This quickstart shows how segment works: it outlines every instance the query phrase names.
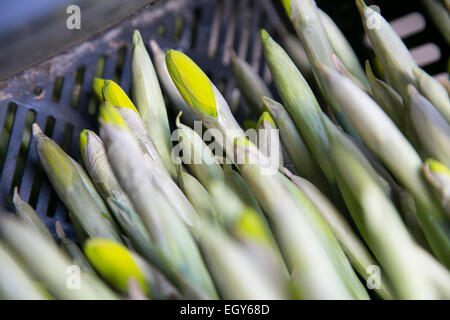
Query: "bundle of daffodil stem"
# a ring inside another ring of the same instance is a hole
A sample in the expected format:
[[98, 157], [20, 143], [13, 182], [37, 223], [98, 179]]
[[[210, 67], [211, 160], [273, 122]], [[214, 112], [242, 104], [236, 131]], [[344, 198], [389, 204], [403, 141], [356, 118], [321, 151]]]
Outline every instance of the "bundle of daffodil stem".
[[[278, 94], [269, 90], [269, 86], [250, 65], [231, 51], [231, 70], [248, 107], [247, 114], [256, 124], [253, 129], [244, 131], [234, 116], [225, 98], [199, 66], [183, 52], [159, 46], [154, 39], [146, 39], [153, 52], [153, 62], [138, 31], [134, 32], [131, 65], [131, 96], [113, 80], [94, 78], [93, 91], [99, 101], [99, 133], [86, 129], [81, 132], [79, 142], [82, 165], [68, 155], [35, 124], [33, 128], [34, 141], [41, 164], [56, 192], [67, 208], [77, 236], [76, 242], [64, 231], [65, 221], [56, 222], [56, 239], [31, 206], [22, 199], [19, 188], [14, 190], [15, 216], [0, 217], [0, 298], [11, 299], [413, 299], [450, 299], [450, 101], [447, 88], [417, 65], [403, 42], [379, 13], [358, 0], [355, 4], [376, 57], [385, 73], [371, 71], [375, 60], [367, 61], [364, 69], [347, 38], [329, 16], [318, 8], [314, 0], [281, 0], [297, 34], [289, 34], [286, 28], [278, 28], [281, 46], [272, 32], [261, 30], [262, 48]], [[438, 1], [423, 1], [436, 21], [448, 26], [448, 15], [436, 10]], [[313, 76], [301, 73], [292, 43], [302, 52], [302, 63]], [[178, 115], [171, 120], [162, 93]], [[369, 19], [377, 19], [378, 28], [371, 28]]]

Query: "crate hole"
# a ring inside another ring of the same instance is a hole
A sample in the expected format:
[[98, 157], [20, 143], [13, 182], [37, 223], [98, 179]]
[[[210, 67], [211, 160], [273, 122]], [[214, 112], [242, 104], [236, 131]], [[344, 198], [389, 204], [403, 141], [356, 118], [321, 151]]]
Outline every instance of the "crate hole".
[[157, 30], [157, 35], [161, 37], [164, 36], [165, 32], [166, 32], [166, 28], [165, 24], [162, 23], [158, 25]]
[[198, 34], [199, 23], [201, 19], [202, 12], [201, 8], [196, 8], [194, 11], [192, 26], [191, 33], [191, 46], [189, 47], [193, 48], [196, 47], [197, 40]]
[[436, 44], [432, 43], [428, 43], [414, 48], [409, 49], [412, 56], [416, 62], [420, 67], [426, 66], [435, 62], [439, 61], [441, 57], [441, 53], [440, 49]]
[[240, 24], [241, 26], [239, 33], [240, 36], [238, 50], [238, 56], [244, 59], [247, 55], [247, 51], [249, 46], [250, 36], [250, 25], [252, 20], [253, 14], [253, 3], [250, 1], [248, 1], [246, 6], [241, 14]]
[[33, 93], [34, 95], [39, 96], [42, 92], [42, 87], [40, 86], [36, 86], [35, 88], [34, 86]]
[[0, 172], [2, 172], [3, 167], [8, 147], [12, 129], [14, 122], [17, 106], [14, 102], [10, 102], [7, 107], [7, 111], [4, 122], [3, 128], [1, 133], [0, 142]]
[[218, 83], [217, 85], [217, 89], [220, 91], [223, 96], [225, 96], [226, 89], [227, 85], [227, 79], [225, 78], [221, 78]]
[[63, 150], [67, 153], [68, 152], [71, 141], [71, 139], [73, 131], [73, 126], [71, 123], [67, 123], [65, 126], [61, 143], [60, 145]]
[[53, 189], [52, 189], [48, 204], [47, 209], [46, 216], [50, 217], [54, 217], [58, 201], [58, 197]]
[[[36, 208], [39, 193], [44, 175], [43, 170], [41, 166], [39, 161], [37, 161], [35, 165], [35, 173], [30, 193], [29, 202], [30, 205], [34, 208]], [[44, 133], [48, 136], [52, 136], [55, 120], [53, 117], [49, 116], [47, 119], [44, 130]]]
[[401, 38], [405, 38], [415, 34], [419, 33], [424, 30], [426, 26], [426, 22], [424, 16], [417, 12], [413, 12], [406, 15], [396, 19], [390, 21], [391, 26]]
[[52, 94], [52, 100], [56, 102], [58, 102], [60, 99], [63, 85], [64, 81], [64, 77], [62, 76], [57, 76], [55, 79]]
[[223, 54], [222, 63], [226, 66], [228, 66], [230, 62], [230, 53], [229, 48], [233, 46], [236, 33], [236, 18], [239, 5], [238, 1], [234, 0], [233, 0], [231, 6], [228, 18], [227, 17], [227, 22], [225, 38], [225, 42], [223, 48]]
[[181, 39], [183, 32], [184, 23], [184, 19], [182, 16], [178, 16], [175, 20], [174, 31], [174, 38], [175, 42], [179, 42]]
[[36, 116], [36, 112], [33, 110], [29, 110], [26, 117], [25, 121], [25, 125], [20, 144], [20, 148], [16, 162], [15, 172], [14, 173], [13, 178], [8, 197], [8, 203], [12, 204], [13, 191], [15, 186], [20, 187], [21, 180], [23, 175], [24, 168], [25, 166], [31, 139], [32, 133], [32, 124], [34, 123]]
[[64, 222], [69, 223], [70, 223], [69, 211], [66, 210], [65, 213], [64, 218]]
[[222, 1], [218, 1], [216, 6], [214, 15], [212, 25], [210, 29], [210, 36], [208, 48], [208, 55], [210, 58], [214, 58], [217, 52], [218, 46], [218, 42], [220, 33], [222, 16], [223, 16], [223, 5]]
[[[106, 63], [107, 56], [106, 55], [102, 55], [98, 58], [95, 71], [95, 77], [102, 77], [103, 75]], [[92, 115], [96, 114], [98, 106], [98, 102], [96, 97], [91, 88], [91, 93], [90, 98], [88, 104], [88, 115]]]
[[127, 49], [126, 46], [123, 46], [119, 48], [117, 56], [117, 61], [114, 73], [114, 77], [113, 78], [116, 83], [118, 83], [120, 80], [122, 74], [124, 62], [125, 62], [125, 58]]
[[230, 109], [235, 112], [238, 110], [239, 105], [241, 96], [240, 92], [238, 88], [234, 88], [232, 91], [231, 96], [230, 102], [231, 101], [230, 105]]
[[77, 68], [77, 70], [75, 78], [75, 83], [72, 91], [71, 100], [71, 106], [72, 108], [76, 108], [78, 104], [79, 99], [82, 88], [86, 67], [82, 65]]
[[97, 62], [95, 72], [95, 76], [98, 77], [102, 77], [105, 68], [107, 56], [105, 55], [101, 55], [97, 60]]

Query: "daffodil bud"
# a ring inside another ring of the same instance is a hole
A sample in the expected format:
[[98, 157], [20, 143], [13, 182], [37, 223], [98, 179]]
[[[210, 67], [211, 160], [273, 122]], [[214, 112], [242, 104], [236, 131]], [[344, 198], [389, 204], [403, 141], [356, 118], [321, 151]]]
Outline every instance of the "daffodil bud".
[[239, 88], [245, 99], [247, 103], [254, 113], [258, 114], [262, 112], [262, 105], [261, 98], [265, 96], [271, 96], [270, 91], [264, 81], [260, 77], [256, 71], [244, 60], [238, 57], [234, 51], [230, 49], [231, 53], [231, 64], [234, 77], [235, 78]]
[[168, 50], [166, 54], [166, 61], [169, 72], [173, 80], [181, 95], [190, 106], [196, 109], [200, 112], [208, 115], [217, 118], [218, 114], [214, 95], [211, 83], [205, 73], [186, 55], [181, 52], [174, 50]]
[[149, 134], [164, 163], [172, 178], [176, 180], [176, 168], [171, 158], [172, 143], [166, 107], [155, 69], [138, 30], [134, 30], [133, 37], [131, 64], [131, 73], [132, 95], [138, 110], [145, 124]]
[[432, 188], [435, 194], [439, 199], [442, 206], [450, 217], [450, 169], [443, 164], [435, 160], [431, 159], [427, 159], [424, 165], [423, 170], [426, 179], [429, 184]]
[[101, 201], [96, 193], [95, 189], [90, 181], [84, 181], [89, 179], [81, 167], [71, 158], [52, 140], [43, 134], [38, 125], [34, 123], [33, 128], [33, 135], [36, 142], [36, 146], [37, 152], [46, 173], [56, 192], [60, 198], [89, 236], [100, 236], [121, 242], [121, 239], [107, 211], [106, 207], [100, 207]]
[[383, 66], [387, 80], [402, 97], [406, 98], [406, 87], [409, 83], [415, 85], [417, 81], [413, 71], [417, 65], [407, 48], [398, 35], [392, 28], [390, 24], [375, 10], [365, 4], [363, 0], [357, 0], [356, 3], [361, 16], [364, 28], [372, 45], [373, 50]]
[[138, 282], [143, 292], [150, 296], [151, 290], [150, 285], [154, 280], [150, 268], [143, 259], [136, 254], [130, 251], [124, 246], [108, 240], [99, 238], [91, 238], [84, 245], [84, 252], [91, 263], [101, 276], [122, 292], [126, 292], [128, 288], [128, 282], [132, 277]]
[[303, 138], [329, 181], [333, 181], [334, 179], [328, 155], [328, 140], [321, 119], [321, 112], [320, 107], [310, 87], [284, 50], [273, 40], [265, 30], [261, 30], [261, 34], [266, 60], [273, 76], [275, 83], [284, 105], [291, 116]]
[[436, 79], [428, 74], [422, 69], [417, 67], [413, 70], [416, 77], [418, 81], [418, 88], [421, 94], [425, 96], [436, 108], [442, 115], [446, 119], [449, 124], [450, 122], [450, 102], [449, 95], [447, 91], [441, 83]]
[[18, 188], [16, 186], [14, 189], [13, 201], [17, 214], [26, 222], [32, 226], [38, 231], [39, 231], [41, 235], [48, 239], [52, 241], [54, 240], [46, 225], [42, 221], [31, 206], [29, 204], [22, 200], [18, 192]]
[[105, 79], [94, 77], [92, 85], [93, 92], [96, 97], [98, 102], [101, 103], [102, 103], [106, 100], [105, 99], [103, 95], [103, 89], [105, 81]]
[[138, 112], [132, 101], [131, 101], [127, 95], [120, 86], [111, 80], [105, 80], [104, 82], [102, 91], [105, 101], [112, 106], [119, 106], [124, 108], [128, 108]]

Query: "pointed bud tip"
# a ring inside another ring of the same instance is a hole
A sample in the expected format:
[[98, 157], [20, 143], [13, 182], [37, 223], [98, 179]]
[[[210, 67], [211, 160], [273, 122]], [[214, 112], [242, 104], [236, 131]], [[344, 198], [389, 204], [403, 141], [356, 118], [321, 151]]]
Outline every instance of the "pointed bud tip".
[[166, 63], [168, 71], [174, 83], [182, 97], [190, 106], [207, 115], [217, 118], [218, 114], [215, 98], [212, 85], [206, 74], [199, 68], [195, 62], [182, 52], [171, 49], [166, 52]]
[[228, 51], [230, 55], [230, 57], [233, 63], [237, 58], [238, 60], [238, 57], [233, 47], [231, 46], [229, 46], [228, 49]]
[[265, 108], [270, 112], [271, 116], [272, 116], [276, 118], [278, 114], [279, 110], [280, 112], [282, 108], [282, 106], [280, 103], [269, 97], [263, 97], [262, 100], [264, 108]]
[[261, 29], [261, 38], [263, 43], [269, 39], [271, 38], [269, 34], [265, 29]]
[[144, 45], [143, 42], [141, 35], [138, 29], [135, 29], [133, 33], [132, 48], [133, 52], [137, 46], [142, 46]]
[[43, 134], [43, 133], [41, 129], [37, 123], [33, 123], [32, 128], [33, 136], [35, 136]]
[[16, 187], [18, 186], [14, 187], [13, 198], [13, 203], [16, 204], [16, 202], [22, 200], [20, 197], [19, 193], [18, 192], [18, 187]]
[[265, 111], [266, 112], [263, 112], [258, 120], [257, 125], [258, 130], [264, 123], [268, 123], [274, 127], [275, 129], [276, 127], [275, 123], [271, 116], [269, 112]]
[[176, 117], [175, 121], [177, 128], [180, 128], [182, 125], [181, 121], [181, 117], [183, 112], [181, 110]]
[[80, 133], [79, 140], [79, 144], [80, 152], [83, 158], [84, 158], [85, 150], [86, 145], [88, 141], [88, 135], [90, 130], [87, 129], [83, 129]]
[[367, 6], [363, 0], [356, 0], [356, 5], [361, 15], [363, 15]]
[[154, 39], [152, 39], [149, 41], [149, 45], [152, 51], [153, 55], [155, 55], [155, 56], [163, 54], [163, 52], [159, 45], [158, 44]]
[[375, 77], [372, 70], [370, 63], [369, 59], [368, 61], [367, 59], [365, 62], [365, 67], [366, 75], [371, 78]]

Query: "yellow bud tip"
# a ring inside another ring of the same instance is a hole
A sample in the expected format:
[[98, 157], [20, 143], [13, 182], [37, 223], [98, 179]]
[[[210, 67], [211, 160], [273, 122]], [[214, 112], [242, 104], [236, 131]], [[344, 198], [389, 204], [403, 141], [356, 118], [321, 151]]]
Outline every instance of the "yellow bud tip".
[[104, 102], [103, 92], [103, 88], [105, 81], [105, 79], [94, 77], [92, 84], [92, 88], [94, 93], [96, 97], [99, 102]]
[[135, 29], [133, 33], [132, 48], [132, 52], [138, 46], [144, 46], [144, 44], [140, 33], [139, 30]]
[[176, 123], [177, 128], [179, 128], [183, 127], [183, 124], [181, 122], [182, 111], [180, 111], [176, 117], [175, 123]]
[[263, 112], [259, 119], [257, 123], [257, 127], [258, 129], [262, 126], [264, 122], [267, 122], [271, 124], [272, 126], [276, 128], [275, 122], [273, 120], [269, 113], [270, 112]]
[[85, 148], [88, 141], [88, 136], [89, 130], [87, 129], [85, 129], [81, 131], [79, 138], [79, 144], [80, 152], [83, 158], [84, 158], [85, 154]]
[[166, 64], [170, 75], [173, 81], [184, 100], [192, 107], [205, 114], [217, 118], [217, 109], [213, 89], [210, 80], [206, 75], [188, 56], [181, 52], [174, 50], [168, 50], [166, 53]]
[[245, 236], [263, 242], [268, 242], [268, 235], [264, 225], [261, 220], [258, 214], [250, 207], [245, 207], [241, 212], [240, 218], [236, 221], [235, 226], [238, 232], [239, 232]]
[[92, 238], [87, 241], [84, 246], [84, 251], [88, 259], [95, 268], [104, 278], [108, 280], [119, 289], [123, 291], [127, 291], [127, 283], [129, 278], [133, 277], [137, 279], [143, 290], [147, 292], [147, 288], [144, 277], [130, 251], [122, 245], [109, 240], [97, 238]]
[[367, 6], [363, 0], [356, 0], [356, 5], [361, 15], [365, 16], [365, 10], [367, 7]]
[[108, 104], [104, 103], [100, 105], [99, 115], [100, 119], [105, 123], [109, 123], [117, 125], [121, 127], [126, 127], [126, 123], [115, 108]]
[[138, 113], [137, 109], [122, 88], [118, 84], [111, 80], [105, 80], [103, 88], [103, 95], [106, 102], [113, 106], [127, 108], [132, 110]]
[[291, 17], [292, 13], [291, 5], [291, 1], [289, 0], [281, 0], [283, 6], [289, 18]]
[[269, 39], [271, 38], [269, 34], [265, 29], [261, 29], [261, 38], [263, 43]]
[[33, 136], [35, 137], [39, 135], [42, 135], [43, 133], [41, 129], [37, 123], [33, 123], [32, 128]]
[[442, 173], [450, 176], [450, 169], [445, 166], [445, 165], [438, 161], [433, 159], [427, 159], [425, 162], [425, 166], [429, 168], [433, 173]]

